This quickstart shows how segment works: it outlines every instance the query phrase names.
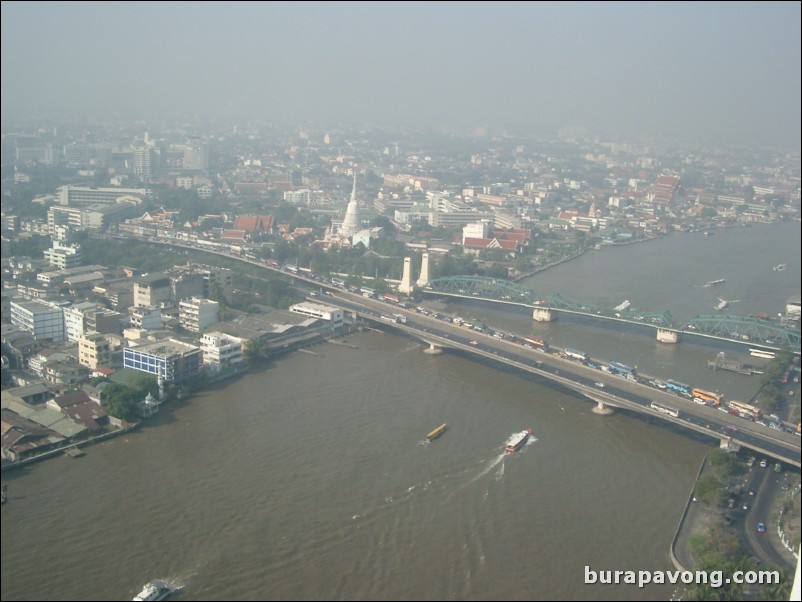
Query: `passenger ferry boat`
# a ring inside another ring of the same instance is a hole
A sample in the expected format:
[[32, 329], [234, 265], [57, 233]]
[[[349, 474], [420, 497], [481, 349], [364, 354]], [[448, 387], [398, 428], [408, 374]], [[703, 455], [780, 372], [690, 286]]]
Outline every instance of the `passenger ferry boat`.
[[751, 356], [767, 359], [774, 359], [776, 356], [775, 352], [768, 351], [760, 349], [754, 348], [750, 348], [749, 351]]
[[153, 580], [146, 584], [142, 590], [133, 598], [133, 602], [159, 601], [164, 600], [174, 592], [179, 590], [181, 588], [175, 587], [163, 580]]
[[510, 437], [505, 446], [505, 453], [509, 454], [514, 453], [520, 449], [527, 441], [532, 432], [532, 428], [527, 428], [527, 429]]
[[444, 423], [438, 427], [427, 434], [427, 440], [431, 441], [436, 438], [440, 436], [447, 428], [447, 423]]
[[631, 304], [629, 300], [624, 300], [623, 302], [614, 308], [615, 311], [620, 312], [624, 311], [629, 308]]

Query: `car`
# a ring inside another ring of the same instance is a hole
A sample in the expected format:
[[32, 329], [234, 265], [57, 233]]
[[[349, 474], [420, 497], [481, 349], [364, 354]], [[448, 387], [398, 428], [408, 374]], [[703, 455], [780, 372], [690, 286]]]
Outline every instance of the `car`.
[[748, 459], [747, 466], [751, 468], [754, 464], [756, 460], [757, 459], [753, 456], [752, 456]]
[[748, 509], [748, 504], [746, 503], [744, 503], [742, 507], [744, 511], [747, 511]]
[[599, 388], [605, 388], [605, 384], [602, 382], [595, 382], [594, 385]]
[[762, 468], [766, 468], [767, 466], [767, 461], [766, 459], [762, 459], [760, 463], [760, 467]]
[[748, 493], [749, 496], [754, 496], [755, 494], [755, 493], [754, 489], [750, 489]]
[[763, 522], [758, 522], [757, 527], [757, 532], [760, 533], [765, 533], [766, 530], [765, 525]]

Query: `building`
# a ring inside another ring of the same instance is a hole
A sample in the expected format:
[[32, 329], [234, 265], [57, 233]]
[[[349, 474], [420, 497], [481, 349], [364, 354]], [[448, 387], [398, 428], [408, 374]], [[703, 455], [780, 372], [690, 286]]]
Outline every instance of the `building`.
[[173, 339], [169, 339], [146, 344], [136, 347], [125, 347], [124, 352], [124, 367], [152, 374], [166, 383], [178, 383], [199, 376], [202, 356], [201, 348]]
[[89, 330], [86, 327], [86, 312], [101, 309], [96, 303], [90, 302], [82, 302], [76, 303], [71, 306], [63, 308], [64, 320], [64, 329], [66, 339], [73, 342], [77, 342], [82, 335]]
[[201, 171], [209, 169], [209, 153], [208, 144], [202, 141], [200, 137], [194, 136], [189, 138], [188, 142], [184, 148], [183, 163], [183, 168], [189, 170]]
[[200, 344], [203, 355], [203, 363], [211, 372], [219, 372], [227, 369], [242, 363], [243, 357], [242, 341], [238, 338], [218, 332], [210, 332], [204, 334], [200, 340]]
[[343, 320], [344, 314], [342, 309], [336, 307], [320, 304], [307, 302], [292, 305], [288, 308], [290, 312], [315, 318], [329, 321], [332, 329], [343, 325]]
[[128, 321], [130, 326], [135, 328], [147, 330], [159, 330], [162, 326], [162, 314], [159, 308], [152, 306], [145, 307], [139, 306], [129, 307], [128, 314]]
[[113, 205], [125, 200], [129, 200], [139, 204], [152, 198], [152, 193], [150, 189], [105, 188], [85, 187], [66, 185], [59, 188], [59, 204], [67, 206], [84, 205]]
[[82, 259], [80, 252], [80, 245], [74, 245], [58, 241], [54, 241], [51, 248], [44, 250], [44, 258], [48, 261], [49, 265], [60, 269], [73, 268], [81, 265]]
[[12, 324], [23, 330], [32, 334], [37, 341], [42, 341], [46, 340], [54, 342], [64, 341], [65, 337], [63, 310], [59, 307], [48, 303], [34, 300], [28, 301], [18, 301], [12, 300], [10, 306]]
[[134, 282], [134, 305], [138, 307], [146, 307], [157, 306], [162, 301], [171, 300], [173, 291], [170, 277], [162, 273], [146, 274], [138, 278]]
[[103, 335], [99, 333], [90, 333], [82, 335], [79, 339], [79, 364], [92, 369], [112, 367], [111, 346], [109, 340]]
[[190, 297], [179, 302], [179, 322], [181, 327], [192, 332], [200, 332], [209, 326], [216, 324], [219, 320], [219, 303], [204, 298], [194, 297]]

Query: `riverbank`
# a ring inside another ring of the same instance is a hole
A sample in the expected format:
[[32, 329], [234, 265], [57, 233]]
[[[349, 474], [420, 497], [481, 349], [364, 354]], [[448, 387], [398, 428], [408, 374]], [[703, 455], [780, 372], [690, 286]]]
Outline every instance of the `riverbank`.
[[75, 442], [65, 446], [54, 449], [14, 462], [3, 462], [0, 466], [0, 471], [5, 472], [27, 466], [51, 458], [68, 454], [73, 450], [80, 450], [85, 447], [91, 446], [125, 434], [134, 431], [141, 425], [141, 421], [137, 422], [129, 423], [126, 426], [80, 441]]
[[644, 243], [662, 238], [666, 234], [659, 236], [651, 236], [639, 239], [621, 242], [607, 244], [595, 245], [591, 247], [586, 247], [577, 252], [524, 273], [514, 275], [509, 279], [514, 282], [519, 282], [524, 279], [528, 278], [546, 270], [557, 266], [582, 256], [589, 251], [596, 250], [600, 250], [606, 247], [618, 247]]

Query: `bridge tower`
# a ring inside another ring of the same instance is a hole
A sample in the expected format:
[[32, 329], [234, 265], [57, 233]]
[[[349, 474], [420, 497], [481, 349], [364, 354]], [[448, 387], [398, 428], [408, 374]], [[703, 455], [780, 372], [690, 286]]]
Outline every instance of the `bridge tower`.
[[403, 273], [401, 282], [398, 288], [399, 292], [406, 294], [411, 294], [414, 288], [411, 281], [411, 258], [407, 257], [404, 260]]
[[679, 335], [678, 331], [658, 328], [656, 337], [658, 342], [669, 343], [678, 343], [679, 339]]
[[535, 308], [533, 312], [533, 320], [540, 322], [548, 322], [552, 321], [556, 319], [556, 314], [551, 310], [547, 308]]
[[417, 287], [425, 287], [429, 282], [429, 254], [425, 252], [422, 255], [422, 261], [421, 266], [420, 275], [417, 281]]

